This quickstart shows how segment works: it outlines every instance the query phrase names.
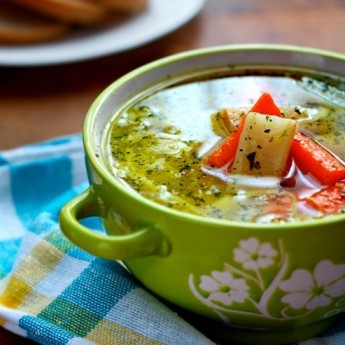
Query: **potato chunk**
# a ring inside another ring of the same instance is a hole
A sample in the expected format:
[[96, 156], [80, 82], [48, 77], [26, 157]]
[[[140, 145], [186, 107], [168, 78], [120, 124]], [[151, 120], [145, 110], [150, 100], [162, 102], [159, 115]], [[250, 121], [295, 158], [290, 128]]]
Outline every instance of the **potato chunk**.
[[246, 117], [243, 130], [240, 137], [239, 143], [231, 170], [231, 173], [236, 174], [263, 176], [272, 176], [281, 177], [284, 173], [290, 149], [294, 135], [296, 131], [297, 123], [295, 120], [282, 118], [283, 117], [265, 115], [257, 113], [249, 112]]

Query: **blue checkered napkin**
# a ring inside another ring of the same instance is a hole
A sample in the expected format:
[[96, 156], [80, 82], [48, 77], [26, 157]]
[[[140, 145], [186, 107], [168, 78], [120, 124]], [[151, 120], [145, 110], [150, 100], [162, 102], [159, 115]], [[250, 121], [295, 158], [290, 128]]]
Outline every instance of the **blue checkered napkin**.
[[[87, 187], [82, 144], [80, 135], [71, 136], [13, 150], [0, 152], [0, 326], [42, 344], [56, 345], [65, 344], [73, 345], [92, 344], [140, 344], [197, 345], [215, 344], [143, 289], [120, 264], [96, 258], [75, 247], [62, 235], [57, 220], [60, 209], [67, 201]], [[345, 345], [345, 319], [324, 335], [302, 343], [304, 345]]]
[[73, 246], [61, 233], [57, 220], [60, 209], [69, 199], [87, 187], [81, 137], [76, 135], [0, 153], [0, 325], [17, 334], [43, 344], [191, 344], [213, 344], [213, 343], [142, 288], [122, 266], [117, 263], [98, 259]]

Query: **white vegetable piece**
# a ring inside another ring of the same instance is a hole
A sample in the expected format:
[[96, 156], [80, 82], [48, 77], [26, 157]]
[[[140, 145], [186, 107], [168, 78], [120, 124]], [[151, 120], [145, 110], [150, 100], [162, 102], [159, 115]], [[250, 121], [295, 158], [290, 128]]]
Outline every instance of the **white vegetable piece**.
[[251, 112], [247, 114], [232, 167], [231, 173], [236, 174], [262, 176], [272, 176], [281, 177], [284, 172], [290, 149], [296, 130], [297, 124], [296, 120], [281, 118], [283, 117], [265, 115], [257, 113]]

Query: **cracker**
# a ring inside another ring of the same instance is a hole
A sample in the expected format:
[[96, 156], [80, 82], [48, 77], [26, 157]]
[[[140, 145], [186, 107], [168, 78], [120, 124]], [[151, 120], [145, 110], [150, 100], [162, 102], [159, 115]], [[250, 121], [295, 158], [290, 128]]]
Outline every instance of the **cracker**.
[[28, 9], [29, 10], [66, 22], [84, 24], [90, 24], [99, 22], [108, 17], [109, 11], [103, 6], [99, 5], [98, 1], [78, 0], [12, 0], [12, 2]]
[[8, 5], [0, 4], [0, 44], [25, 44], [41, 42], [56, 39], [62, 36], [70, 30], [70, 25], [61, 22], [53, 21], [44, 17], [23, 11], [22, 10]]
[[117, 12], [130, 13], [139, 12], [144, 10], [147, 9], [148, 5], [148, 0], [94, 0], [105, 6], [110, 9]]

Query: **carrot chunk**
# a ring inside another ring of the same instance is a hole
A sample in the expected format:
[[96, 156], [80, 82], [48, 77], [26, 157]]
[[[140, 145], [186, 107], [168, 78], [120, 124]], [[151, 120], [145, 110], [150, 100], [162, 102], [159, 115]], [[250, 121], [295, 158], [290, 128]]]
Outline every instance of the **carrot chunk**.
[[293, 199], [290, 195], [286, 194], [282, 194], [282, 195], [277, 194], [277, 195], [268, 196], [267, 201], [267, 203], [264, 208], [263, 213], [264, 214], [274, 214], [279, 215], [281, 219], [287, 219], [290, 212], [291, 212], [293, 205]]
[[275, 104], [273, 99], [269, 93], [263, 93], [256, 102], [251, 109], [250, 112], [254, 112], [267, 115], [277, 116], [281, 116], [281, 113], [279, 108]]
[[[232, 132], [217, 149], [210, 154], [207, 160], [208, 165], [219, 168], [223, 166], [232, 161], [236, 153], [246, 117], [244, 116], [241, 121], [236, 131]], [[253, 106], [250, 112], [254, 112], [267, 115], [277, 116], [281, 116], [281, 113], [279, 109], [275, 104], [270, 94], [264, 92]]]
[[315, 193], [305, 200], [308, 204], [315, 209], [320, 211], [326, 214], [333, 214], [341, 210], [341, 209], [345, 209], [345, 183], [340, 183], [333, 185]]
[[212, 167], [220, 168], [224, 166], [228, 163], [234, 158], [238, 145], [240, 136], [243, 129], [244, 124], [245, 120], [245, 116], [238, 126], [237, 130], [231, 133], [219, 147], [208, 156], [207, 163]]
[[311, 174], [321, 183], [325, 185], [332, 185], [345, 178], [345, 166], [328, 152], [310, 138], [297, 131], [291, 147], [291, 154], [297, 165], [304, 174]]

